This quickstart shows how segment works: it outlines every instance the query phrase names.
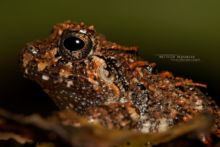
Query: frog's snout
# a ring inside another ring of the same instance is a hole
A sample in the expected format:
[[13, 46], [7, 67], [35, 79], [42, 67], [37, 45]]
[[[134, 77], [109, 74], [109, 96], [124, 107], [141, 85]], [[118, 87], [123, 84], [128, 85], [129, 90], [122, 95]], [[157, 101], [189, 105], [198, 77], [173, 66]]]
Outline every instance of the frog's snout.
[[35, 57], [34, 58], [34, 54], [38, 54], [37, 53], [36, 49], [35, 51], [34, 48], [27, 45], [26, 47], [22, 49], [21, 54], [20, 63], [21, 69], [25, 77], [29, 77], [28, 76], [30, 72], [30, 68], [31, 69], [34, 69], [30, 67], [32, 66], [33, 67], [34, 63], [33, 61]]

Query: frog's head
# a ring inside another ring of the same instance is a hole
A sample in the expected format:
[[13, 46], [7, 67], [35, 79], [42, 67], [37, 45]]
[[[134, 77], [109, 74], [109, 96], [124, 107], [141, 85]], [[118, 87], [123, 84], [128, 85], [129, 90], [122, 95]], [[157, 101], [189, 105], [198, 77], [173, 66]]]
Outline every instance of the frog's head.
[[125, 53], [116, 53], [110, 50], [120, 50], [135, 51], [137, 48], [127, 48], [108, 41], [101, 35], [96, 32], [93, 26], [87, 26], [83, 23], [73, 23], [69, 21], [61, 24], [55, 25], [51, 34], [47, 39], [34, 41], [35, 42], [28, 43], [22, 52], [21, 61], [22, 70], [25, 77], [37, 82], [49, 95], [61, 109], [74, 109], [79, 112], [83, 112], [85, 108], [105, 103], [120, 97], [120, 91], [125, 90], [126, 82], [118, 78], [123, 78], [123, 76], [119, 77], [117, 68], [121, 67], [121, 62], [118, 61], [127, 59], [132, 55]]

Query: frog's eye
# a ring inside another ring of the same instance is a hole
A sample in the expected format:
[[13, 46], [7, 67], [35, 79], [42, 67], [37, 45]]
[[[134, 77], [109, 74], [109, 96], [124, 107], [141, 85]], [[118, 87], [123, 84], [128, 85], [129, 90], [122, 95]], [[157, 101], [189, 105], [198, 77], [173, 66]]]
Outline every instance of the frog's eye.
[[64, 38], [63, 45], [64, 47], [70, 51], [75, 51], [79, 50], [83, 48], [85, 44], [84, 41], [79, 38], [72, 36], [69, 37], [65, 39]]
[[61, 52], [62, 54], [71, 58], [75, 60], [81, 59], [86, 57], [90, 52], [92, 48], [92, 42], [89, 36], [85, 34], [73, 31], [69, 32], [64, 32], [61, 38], [60, 43]]

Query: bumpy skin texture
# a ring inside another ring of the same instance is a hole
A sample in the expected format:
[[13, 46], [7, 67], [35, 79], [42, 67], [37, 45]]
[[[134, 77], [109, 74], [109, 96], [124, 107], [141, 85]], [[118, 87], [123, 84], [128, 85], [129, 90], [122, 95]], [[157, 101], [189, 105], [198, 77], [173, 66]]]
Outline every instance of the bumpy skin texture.
[[[46, 40], [38, 40], [27, 44], [23, 50], [21, 55], [22, 69], [25, 77], [37, 82], [54, 101], [60, 109], [70, 109], [87, 118], [92, 122], [97, 122], [108, 128], [130, 129], [137, 130], [145, 133], [150, 132], [157, 132], [164, 131], [180, 122], [185, 122], [191, 119], [200, 112], [211, 112], [216, 118], [212, 131], [218, 136], [220, 136], [219, 127], [219, 108], [211, 98], [207, 96], [199, 90], [199, 87], [206, 87], [206, 85], [195, 83], [190, 80], [179, 77], [175, 77], [169, 72], [154, 72], [155, 64], [140, 59], [137, 55], [137, 47], [125, 47], [109, 41], [101, 35], [97, 33], [93, 26], [87, 26], [83, 23], [73, 23], [69, 21], [64, 23], [55, 25], [51, 34]], [[71, 43], [71, 39], [75, 39], [78, 38], [84, 43], [74, 48], [76, 41]]]

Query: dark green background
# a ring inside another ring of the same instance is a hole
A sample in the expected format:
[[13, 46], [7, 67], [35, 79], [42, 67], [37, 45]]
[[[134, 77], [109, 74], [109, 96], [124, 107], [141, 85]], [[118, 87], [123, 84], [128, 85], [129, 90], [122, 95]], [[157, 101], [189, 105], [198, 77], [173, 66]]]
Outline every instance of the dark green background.
[[[148, 60], [157, 62], [160, 69], [167, 69], [173, 71], [175, 75], [179, 75], [191, 78], [198, 82], [207, 83], [209, 87], [208, 91], [218, 101], [220, 95], [218, 91], [220, 86], [220, 59], [219, 55], [220, 43], [220, 0], [214, 0], [149, 0], [135, 1], [127, 0], [121, 1], [117, 0], [101, 1], [95, 0], [91, 1], [73, 0], [65, 0], [61, 1], [49, 0], [26, 0], [14, 1], [10, 0], [4, 1], [0, 1], [0, 30], [1, 34], [0, 41], [0, 74], [1, 78], [0, 85], [1, 90], [0, 95], [0, 106], [12, 110], [19, 112], [29, 112], [41, 110], [50, 110], [55, 108], [48, 97], [43, 93], [38, 86], [26, 80], [24, 80], [19, 72], [18, 63], [18, 58], [20, 50], [26, 42], [36, 39], [46, 37], [51, 30], [53, 24], [64, 21], [69, 19], [77, 22], [82, 21], [88, 24], [94, 24], [99, 32], [103, 33], [110, 40], [126, 45], [136, 45], [140, 47], [140, 55], [144, 57]], [[156, 54], [170, 54], [193, 55], [201, 59], [201, 62], [172, 62], [159, 59]]]

